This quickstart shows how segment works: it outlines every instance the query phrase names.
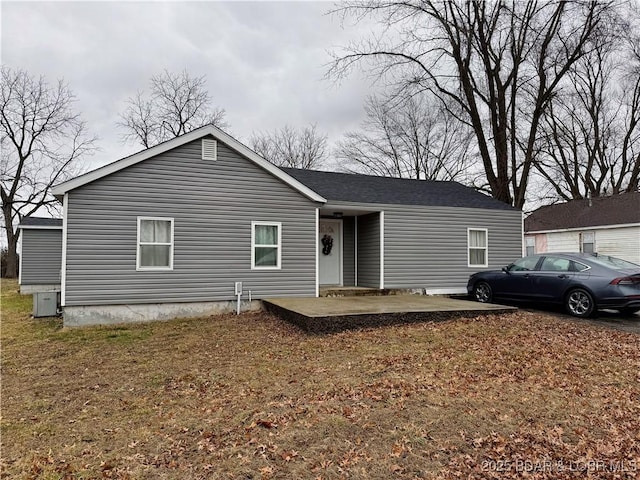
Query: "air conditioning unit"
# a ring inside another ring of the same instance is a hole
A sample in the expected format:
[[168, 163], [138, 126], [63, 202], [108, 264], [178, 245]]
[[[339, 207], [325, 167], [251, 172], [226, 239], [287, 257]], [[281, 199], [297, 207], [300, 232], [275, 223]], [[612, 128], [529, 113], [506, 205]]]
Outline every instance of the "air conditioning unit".
[[33, 294], [33, 317], [49, 317], [56, 316], [58, 309], [58, 291], [46, 291], [44, 292], [37, 292]]

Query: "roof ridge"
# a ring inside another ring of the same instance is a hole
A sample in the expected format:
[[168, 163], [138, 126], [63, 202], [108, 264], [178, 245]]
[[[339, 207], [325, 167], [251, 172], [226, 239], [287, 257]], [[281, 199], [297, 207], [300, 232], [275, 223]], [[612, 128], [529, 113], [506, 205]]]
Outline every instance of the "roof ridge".
[[352, 173], [290, 168], [283, 168], [284, 171], [323, 196], [331, 202], [347, 202], [363, 204], [421, 206], [443, 207], [476, 208], [495, 210], [518, 210], [510, 205], [475, 190], [456, 181], [442, 181], [411, 179]]
[[420, 179], [401, 177], [396, 177], [370, 174], [366, 173], [333, 171], [310, 169], [290, 167], [280, 167], [281, 169], [286, 171], [288, 170], [292, 171], [309, 172], [324, 174], [331, 174], [362, 177], [377, 178], [394, 180], [422, 182], [441, 183], [454, 183], [467, 187], [456, 180], [442, 180]]

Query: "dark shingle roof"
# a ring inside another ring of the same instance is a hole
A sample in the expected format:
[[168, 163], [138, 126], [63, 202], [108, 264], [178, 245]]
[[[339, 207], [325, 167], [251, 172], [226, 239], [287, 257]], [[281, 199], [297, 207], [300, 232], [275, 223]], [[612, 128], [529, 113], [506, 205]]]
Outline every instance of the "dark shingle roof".
[[36, 217], [28, 216], [30, 217], [25, 217], [21, 220], [20, 227], [62, 227], [62, 219], [48, 218], [40, 217]]
[[282, 168], [283, 171], [330, 201], [339, 201], [363, 203], [435, 206], [446, 206], [489, 209], [512, 210], [511, 206], [455, 182], [404, 179], [374, 176], [287, 168]]
[[530, 232], [535, 231], [554, 230], [612, 225], [631, 224], [640, 223], [640, 192], [632, 192], [606, 197], [598, 197], [591, 199], [591, 207], [588, 199], [573, 200], [565, 203], [552, 205], [539, 208], [525, 219], [525, 231]]

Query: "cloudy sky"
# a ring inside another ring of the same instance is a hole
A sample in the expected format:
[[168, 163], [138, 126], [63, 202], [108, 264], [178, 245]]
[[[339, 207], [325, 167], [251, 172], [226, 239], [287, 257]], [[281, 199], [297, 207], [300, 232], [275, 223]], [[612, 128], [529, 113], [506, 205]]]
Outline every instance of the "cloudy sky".
[[1, 1], [1, 64], [44, 76], [51, 82], [63, 77], [77, 97], [77, 108], [82, 114], [90, 131], [98, 136], [100, 151], [88, 161], [88, 167], [94, 168], [140, 150], [140, 146], [121, 143], [122, 130], [116, 125], [128, 97], [148, 88], [149, 78], [165, 69], [178, 72], [185, 69], [193, 76], [206, 75], [208, 89], [215, 104], [225, 109], [231, 133], [245, 142], [253, 131], [266, 131], [289, 124], [295, 126], [317, 123], [319, 130], [328, 134], [331, 142], [338, 140], [344, 131], [356, 128], [361, 118], [363, 98], [372, 91], [369, 82], [355, 75], [339, 84], [324, 79], [330, 51], [370, 32], [371, 25], [350, 23], [343, 25], [339, 16], [328, 14], [335, 4], [324, 2], [14, 2]]

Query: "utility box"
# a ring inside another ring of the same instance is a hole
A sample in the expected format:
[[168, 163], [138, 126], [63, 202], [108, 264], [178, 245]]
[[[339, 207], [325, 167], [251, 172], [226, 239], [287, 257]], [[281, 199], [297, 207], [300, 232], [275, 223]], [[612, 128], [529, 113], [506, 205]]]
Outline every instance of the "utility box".
[[58, 292], [54, 291], [47, 291], [43, 292], [37, 292], [33, 294], [33, 317], [51, 317], [57, 315], [58, 297]]

